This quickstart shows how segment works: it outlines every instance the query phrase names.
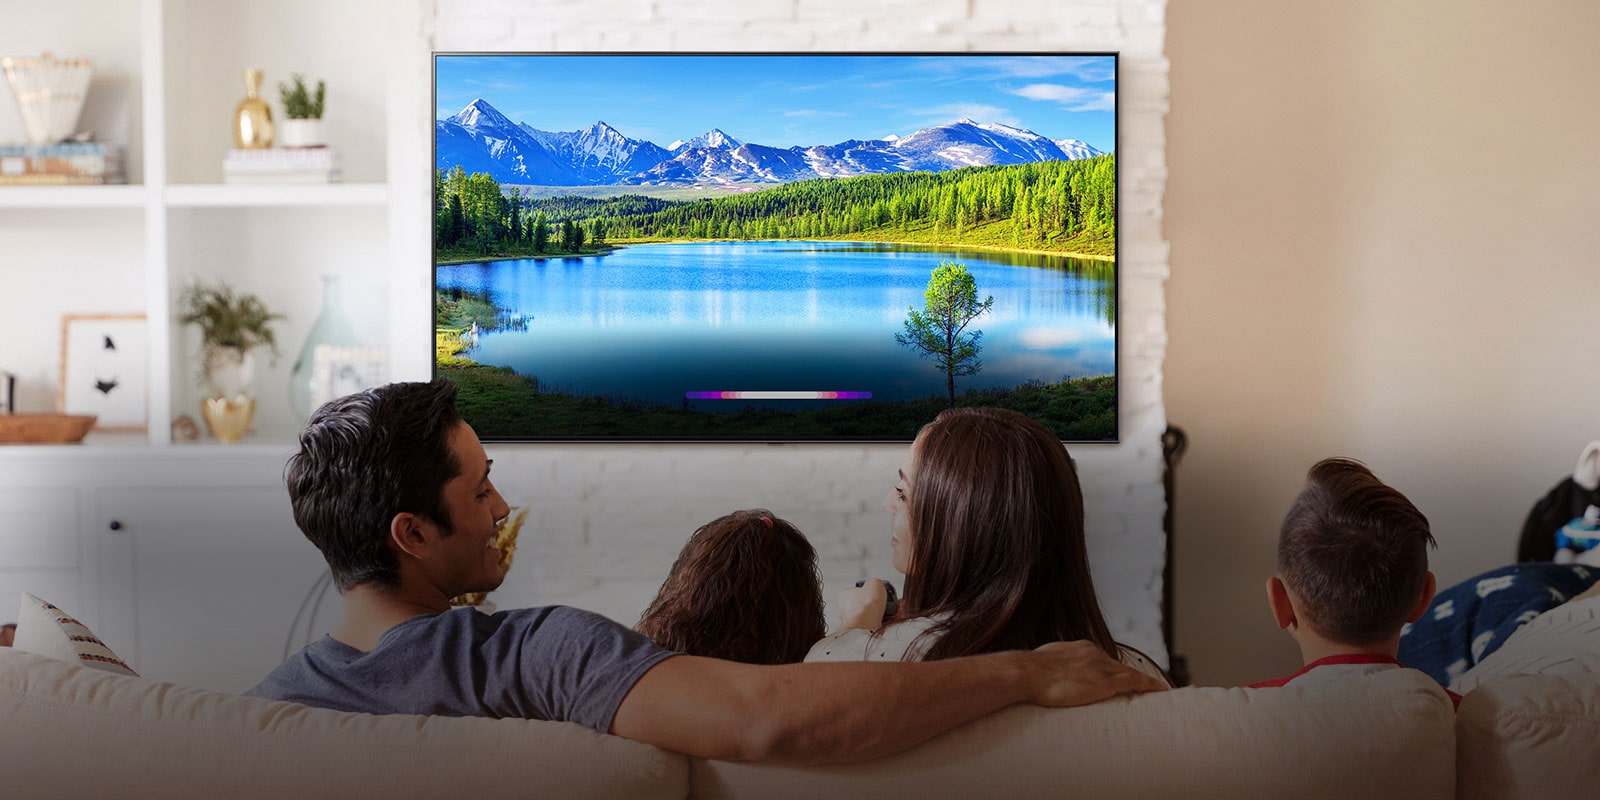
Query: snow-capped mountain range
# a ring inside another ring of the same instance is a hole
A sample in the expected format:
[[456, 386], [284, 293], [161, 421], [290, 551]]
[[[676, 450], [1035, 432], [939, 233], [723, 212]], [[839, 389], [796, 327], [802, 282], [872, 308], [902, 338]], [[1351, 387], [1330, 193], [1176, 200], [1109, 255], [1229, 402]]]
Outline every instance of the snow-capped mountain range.
[[597, 185], [673, 185], [771, 183], [907, 171], [940, 171], [969, 166], [1013, 164], [1053, 160], [1074, 160], [1103, 154], [1080, 140], [1048, 138], [1020, 128], [965, 119], [898, 137], [805, 147], [776, 148], [741, 141], [717, 129], [664, 148], [646, 140], [632, 139], [601, 121], [579, 131], [550, 132], [512, 121], [483, 99], [476, 99], [455, 115], [435, 123], [436, 165], [445, 171], [459, 165], [469, 173], [487, 172], [499, 183], [556, 186]]

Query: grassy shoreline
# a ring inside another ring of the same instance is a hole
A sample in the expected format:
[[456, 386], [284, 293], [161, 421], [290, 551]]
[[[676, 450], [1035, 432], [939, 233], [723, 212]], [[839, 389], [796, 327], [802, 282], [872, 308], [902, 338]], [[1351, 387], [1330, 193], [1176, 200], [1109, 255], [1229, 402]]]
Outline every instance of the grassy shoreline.
[[[836, 407], [812, 409], [765, 409], [752, 406], [730, 411], [707, 412], [607, 396], [584, 396], [542, 391], [537, 377], [521, 375], [510, 368], [487, 366], [459, 357], [436, 361], [436, 374], [458, 384], [458, 406], [464, 418], [485, 438], [512, 439], [608, 438], [650, 440], [806, 440], [829, 441], [910, 440], [949, 403], [943, 395], [904, 401], [862, 401]], [[1117, 394], [1114, 376], [1071, 378], [1052, 383], [1034, 382], [1008, 388], [969, 389], [957, 395], [956, 405], [1009, 408], [1036, 419], [1064, 439], [1079, 441], [1110, 441], [1116, 437]]]

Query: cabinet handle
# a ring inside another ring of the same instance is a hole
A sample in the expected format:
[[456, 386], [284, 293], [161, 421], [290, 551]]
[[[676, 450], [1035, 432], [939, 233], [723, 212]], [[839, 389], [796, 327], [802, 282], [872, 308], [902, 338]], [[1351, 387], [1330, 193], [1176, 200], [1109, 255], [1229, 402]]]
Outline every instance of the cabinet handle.
[[108, 526], [111, 531], [119, 531], [123, 529], [123, 524], [118, 520], [111, 520]]

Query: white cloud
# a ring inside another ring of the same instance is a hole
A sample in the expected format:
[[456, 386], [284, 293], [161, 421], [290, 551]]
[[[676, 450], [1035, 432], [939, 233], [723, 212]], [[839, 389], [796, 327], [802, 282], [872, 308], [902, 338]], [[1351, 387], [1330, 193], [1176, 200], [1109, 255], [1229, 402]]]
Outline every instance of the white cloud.
[[1027, 85], [1019, 89], [1004, 89], [1010, 94], [1038, 101], [1054, 102], [1071, 111], [1109, 111], [1115, 108], [1115, 97], [1114, 93], [1056, 84], [1039, 83]]

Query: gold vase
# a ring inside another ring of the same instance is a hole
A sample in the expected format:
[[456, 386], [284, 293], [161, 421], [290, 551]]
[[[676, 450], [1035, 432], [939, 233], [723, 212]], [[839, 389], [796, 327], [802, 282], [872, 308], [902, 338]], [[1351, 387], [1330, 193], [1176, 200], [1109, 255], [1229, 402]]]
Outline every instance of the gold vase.
[[272, 147], [273, 135], [273, 125], [270, 107], [258, 94], [262, 78], [262, 71], [258, 69], [246, 69], [243, 74], [248, 93], [247, 97], [239, 102], [235, 111], [233, 130], [235, 147], [242, 149], [263, 149]]
[[222, 443], [236, 443], [249, 429], [252, 421], [256, 403], [255, 398], [240, 394], [230, 398], [219, 396], [208, 397], [201, 401], [202, 416], [210, 433]]

